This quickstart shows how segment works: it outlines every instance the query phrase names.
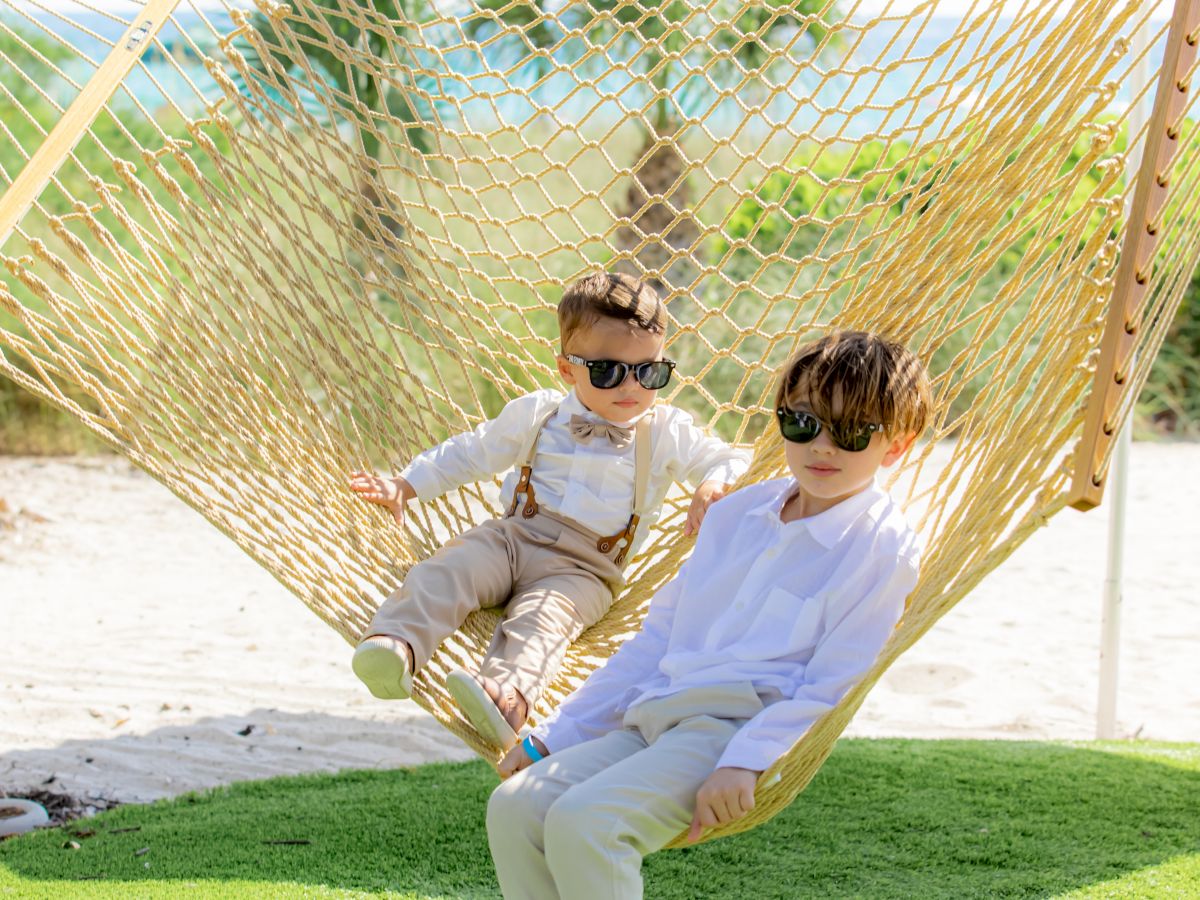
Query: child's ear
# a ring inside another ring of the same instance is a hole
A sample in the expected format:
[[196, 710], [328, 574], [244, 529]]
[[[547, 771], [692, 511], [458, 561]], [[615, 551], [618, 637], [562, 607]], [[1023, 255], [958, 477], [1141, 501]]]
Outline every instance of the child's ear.
[[916, 440], [917, 434], [904, 434], [892, 438], [887, 450], [881, 460], [880, 465], [884, 467], [891, 466], [907, 452]]
[[560, 354], [556, 357], [557, 368], [560, 376], [566, 384], [574, 386], [575, 382], [575, 374], [571, 365], [566, 359], [564, 355]]

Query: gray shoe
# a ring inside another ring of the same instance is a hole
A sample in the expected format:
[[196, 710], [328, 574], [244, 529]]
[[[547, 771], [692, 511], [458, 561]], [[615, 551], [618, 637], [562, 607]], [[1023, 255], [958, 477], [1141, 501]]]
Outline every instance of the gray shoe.
[[352, 659], [352, 668], [355, 674], [368, 688], [372, 695], [380, 699], [396, 700], [410, 698], [412, 693], [412, 673], [405, 644], [399, 640], [382, 636], [372, 636], [365, 639], [357, 646]]
[[504, 714], [514, 708], [517, 702], [516, 690], [508, 685], [493, 685], [497, 691], [499, 700], [493, 698], [486, 689], [482, 678], [462, 670], [455, 670], [446, 677], [446, 687], [466, 719], [486, 741], [502, 750], [507, 750], [516, 743], [517, 733]]

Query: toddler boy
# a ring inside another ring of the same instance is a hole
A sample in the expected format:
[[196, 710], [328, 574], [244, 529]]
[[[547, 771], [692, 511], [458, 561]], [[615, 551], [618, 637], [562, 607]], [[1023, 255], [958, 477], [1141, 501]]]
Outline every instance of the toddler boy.
[[381, 606], [354, 653], [353, 670], [377, 698], [408, 698], [413, 676], [474, 609], [504, 606], [504, 613], [478, 674], [458, 671], [449, 674], [446, 685], [465, 716], [483, 737], [504, 750], [515, 742], [516, 733], [558, 669], [571, 641], [605, 614], [623, 583], [623, 565], [636, 553], [674, 480], [697, 484], [684, 529], [695, 532], [706, 511], [748, 468], [748, 456], [698, 429], [686, 412], [654, 401], [671, 376], [675, 364], [662, 356], [667, 319], [665, 306], [651, 286], [626, 275], [601, 273], [580, 280], [566, 290], [557, 308], [562, 346], [556, 367], [569, 392], [542, 390], [514, 399], [494, 418], [419, 455], [394, 479], [354, 472], [349, 487], [365, 500], [387, 506], [400, 524], [409, 499], [427, 500], [510, 468], [501, 495], [510, 499], [507, 517], [487, 521], [457, 537], [411, 569], [402, 586]]

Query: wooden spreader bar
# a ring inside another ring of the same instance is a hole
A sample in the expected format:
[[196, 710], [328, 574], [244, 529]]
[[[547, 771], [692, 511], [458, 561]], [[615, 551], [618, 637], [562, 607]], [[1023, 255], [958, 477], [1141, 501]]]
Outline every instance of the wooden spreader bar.
[[1187, 105], [1190, 86], [1187, 79], [1197, 55], [1197, 37], [1200, 32], [1200, 0], [1176, 0], [1133, 198], [1088, 405], [1083, 432], [1074, 461], [1074, 477], [1068, 496], [1069, 505], [1082, 511], [1096, 507], [1102, 500], [1106, 474], [1101, 468], [1120, 425], [1113, 418], [1127, 388], [1126, 383], [1149, 288], [1161, 225], [1160, 218], [1169, 195], [1169, 177], [1178, 149], [1179, 126]]
[[0, 197], [0, 247], [4, 244], [99, 113], [166, 22], [181, 0], [149, 0], [74, 100], [8, 189]]

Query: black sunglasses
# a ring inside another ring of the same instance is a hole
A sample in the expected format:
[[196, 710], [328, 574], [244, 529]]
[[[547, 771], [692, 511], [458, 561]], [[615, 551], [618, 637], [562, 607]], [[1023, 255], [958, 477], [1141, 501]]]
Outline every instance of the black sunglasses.
[[789, 410], [780, 406], [776, 412], [782, 437], [789, 442], [804, 444], [815, 440], [823, 428], [827, 428], [832, 441], [838, 448], [851, 452], [860, 452], [869, 446], [873, 434], [883, 430], [883, 424], [866, 424], [849, 426], [842, 422], [824, 423], [811, 412]]
[[623, 384], [631, 370], [634, 374], [640, 386], [650, 390], [659, 390], [667, 385], [676, 364], [673, 360], [667, 359], [633, 364], [612, 360], [587, 360], [571, 354], [565, 354], [564, 357], [569, 363], [587, 366], [591, 385], [599, 389], [611, 389]]

